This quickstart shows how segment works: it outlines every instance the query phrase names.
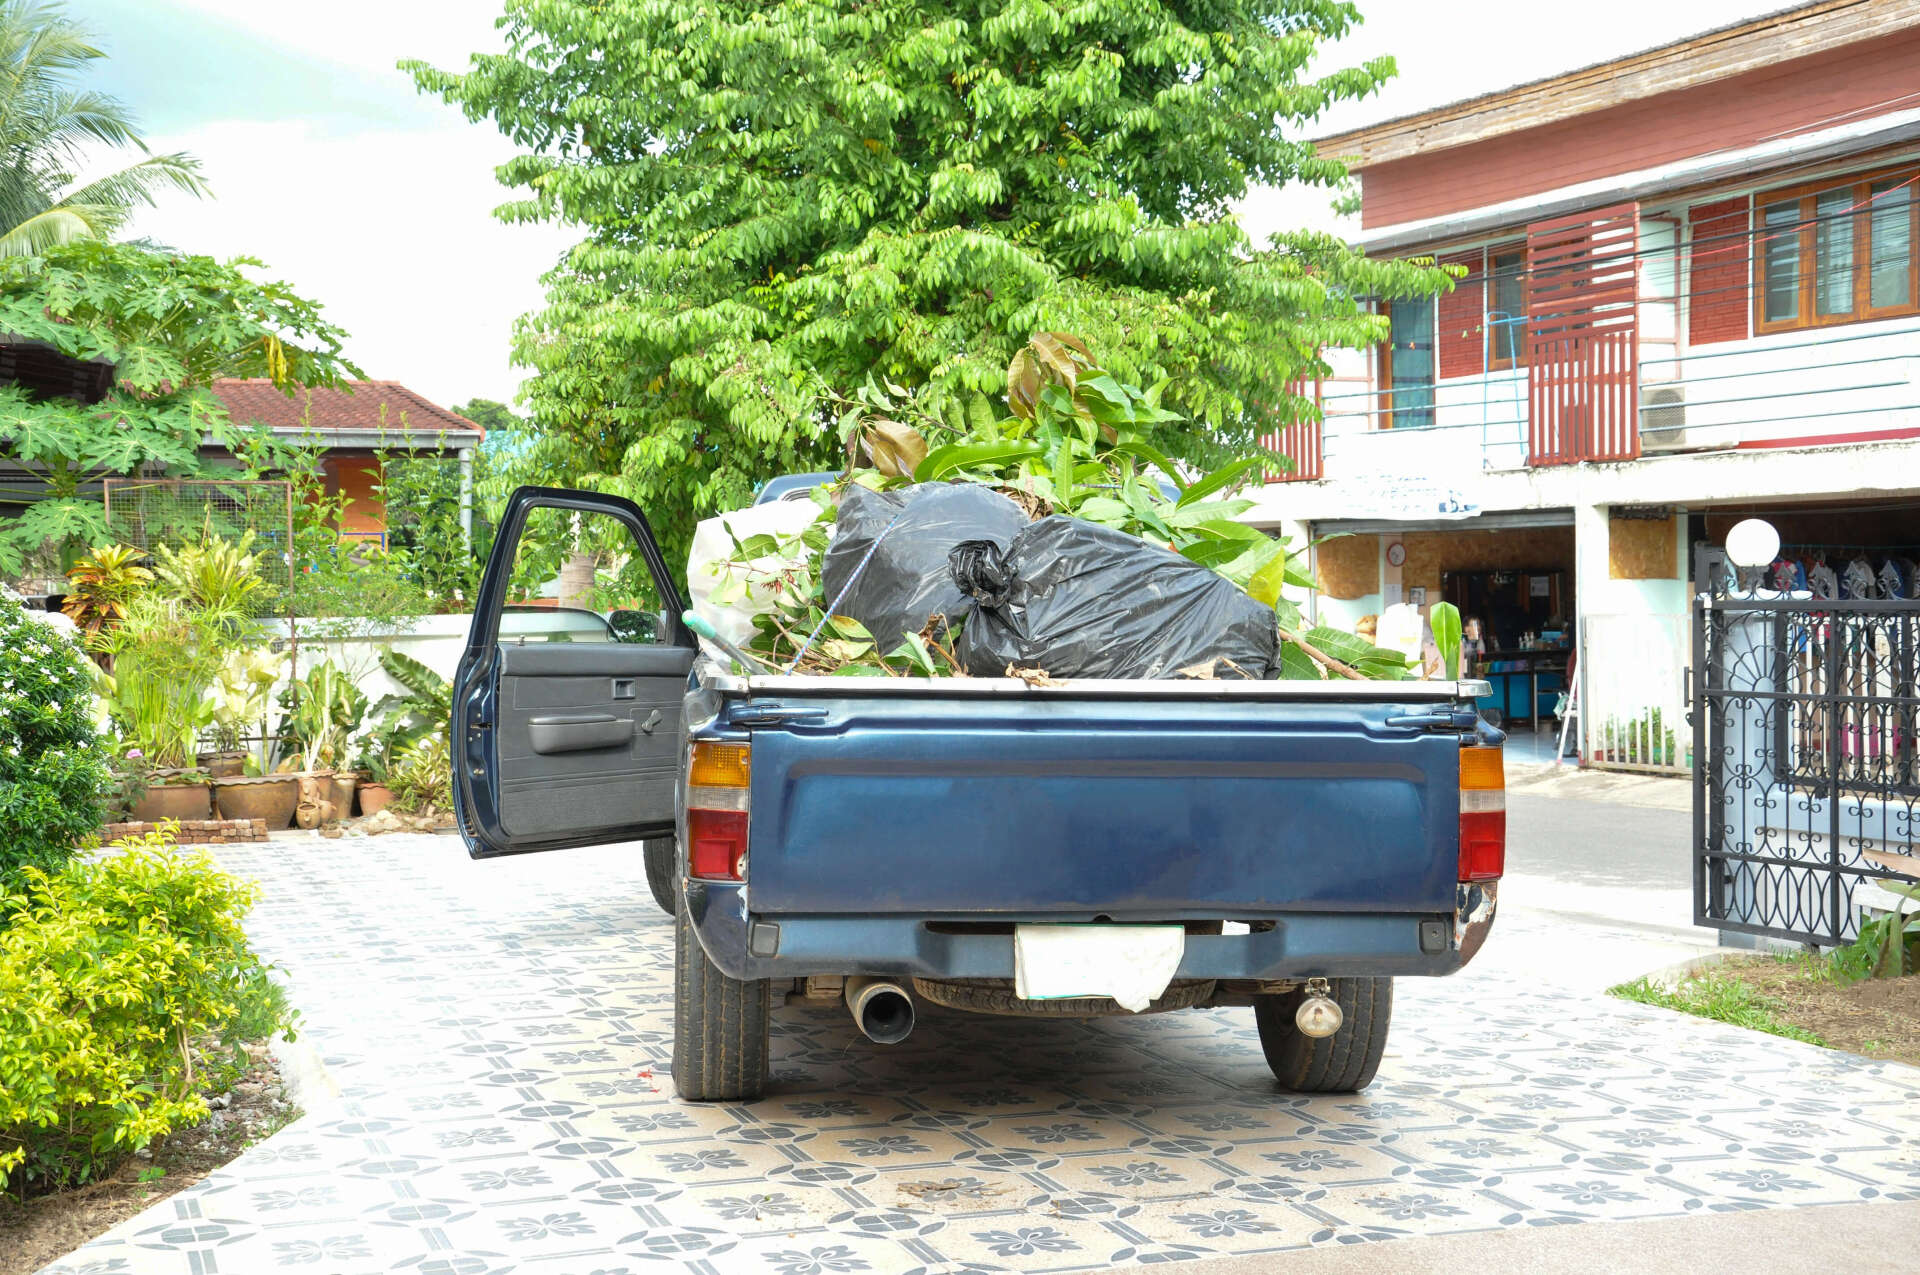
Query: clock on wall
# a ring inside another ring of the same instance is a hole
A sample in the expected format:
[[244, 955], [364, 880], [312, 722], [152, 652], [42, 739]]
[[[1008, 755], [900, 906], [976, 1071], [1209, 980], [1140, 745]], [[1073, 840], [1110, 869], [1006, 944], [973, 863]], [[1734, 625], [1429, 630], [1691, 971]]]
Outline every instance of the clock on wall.
[[1404, 544], [1399, 542], [1394, 542], [1387, 547], [1386, 554], [1386, 559], [1389, 565], [1397, 568], [1403, 565], [1406, 555]]

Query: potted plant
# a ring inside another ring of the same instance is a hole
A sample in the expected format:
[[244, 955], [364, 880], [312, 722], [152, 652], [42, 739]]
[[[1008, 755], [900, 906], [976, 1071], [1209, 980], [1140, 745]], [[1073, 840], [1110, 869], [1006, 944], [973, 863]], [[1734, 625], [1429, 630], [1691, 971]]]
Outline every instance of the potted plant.
[[387, 750], [376, 740], [372, 741], [355, 756], [354, 768], [360, 776], [357, 788], [359, 812], [362, 816], [371, 816], [386, 808], [394, 798], [394, 792], [387, 782], [389, 770]]
[[348, 740], [364, 719], [368, 701], [349, 674], [330, 662], [323, 662], [292, 681], [281, 699], [284, 711], [282, 732], [300, 769], [295, 773], [301, 790], [294, 821], [300, 827], [314, 827], [349, 811], [353, 786], [349, 781], [343, 803], [335, 785], [335, 770], [346, 765]]
[[157, 823], [169, 819], [183, 822], [205, 820], [211, 817], [213, 807], [208, 775], [197, 767], [162, 771], [150, 770], [147, 785], [131, 806], [130, 817], [135, 822]]
[[212, 751], [200, 754], [200, 763], [217, 779], [243, 776], [248, 755], [244, 744], [248, 731], [264, 725], [269, 707], [269, 693], [285, 662], [282, 656], [263, 645], [232, 650], [218, 670], [212, 689]]
[[445, 735], [434, 734], [415, 741], [396, 756], [389, 778], [394, 794], [394, 807], [408, 814], [425, 814], [446, 808], [451, 788], [451, 767], [449, 745]]
[[378, 721], [365, 739], [354, 766], [364, 775], [359, 789], [361, 814], [371, 815], [386, 807], [396, 796], [390, 778], [400, 757], [414, 745], [431, 736], [445, 740], [449, 728], [451, 691], [448, 680], [416, 659], [390, 648], [379, 657], [382, 670], [401, 690], [384, 696], [373, 708]]

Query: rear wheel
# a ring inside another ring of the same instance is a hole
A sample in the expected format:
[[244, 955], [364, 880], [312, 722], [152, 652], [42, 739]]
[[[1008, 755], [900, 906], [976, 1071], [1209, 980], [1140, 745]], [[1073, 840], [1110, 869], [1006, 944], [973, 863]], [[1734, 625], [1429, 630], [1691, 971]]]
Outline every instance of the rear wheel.
[[677, 914], [679, 905], [678, 893], [675, 887], [676, 857], [677, 849], [675, 841], [671, 837], [646, 841], [643, 845], [644, 868], [648, 885], [656, 903], [665, 914], [672, 916]]
[[1343, 1014], [1343, 1026], [1330, 1037], [1313, 1038], [1299, 1031], [1294, 1019], [1305, 990], [1255, 997], [1255, 1016], [1263, 1051], [1273, 1074], [1283, 1088], [1300, 1093], [1355, 1093], [1373, 1081], [1384, 1052], [1392, 1014], [1393, 987], [1391, 978], [1329, 978], [1329, 993]]
[[713, 965], [697, 940], [683, 899], [675, 914], [676, 940], [673, 1075], [676, 1091], [682, 1099], [699, 1102], [756, 1100], [763, 1094], [769, 1070], [769, 992], [766, 980], [741, 981], [729, 977]]

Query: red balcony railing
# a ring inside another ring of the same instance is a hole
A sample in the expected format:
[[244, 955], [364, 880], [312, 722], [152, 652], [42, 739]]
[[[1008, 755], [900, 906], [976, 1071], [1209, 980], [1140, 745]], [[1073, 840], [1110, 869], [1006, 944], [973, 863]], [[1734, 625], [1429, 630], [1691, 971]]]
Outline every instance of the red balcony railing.
[[1288, 388], [1297, 396], [1312, 399], [1313, 411], [1303, 418], [1280, 423], [1275, 431], [1260, 436], [1261, 445], [1292, 460], [1292, 469], [1267, 473], [1266, 478], [1269, 482], [1317, 480], [1323, 477], [1323, 458], [1321, 407], [1322, 384], [1319, 378], [1314, 379], [1309, 396], [1305, 380], [1297, 381]]

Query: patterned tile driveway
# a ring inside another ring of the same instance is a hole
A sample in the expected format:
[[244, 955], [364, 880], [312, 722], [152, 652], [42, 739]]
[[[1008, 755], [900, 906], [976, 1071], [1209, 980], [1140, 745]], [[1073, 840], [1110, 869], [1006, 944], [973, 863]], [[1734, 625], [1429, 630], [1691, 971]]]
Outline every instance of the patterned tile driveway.
[[162, 1203], [48, 1269], [68, 1275], [406, 1271], [412, 1275], [612, 1275], [678, 1269], [832, 1275], [848, 1272], [1062, 1271], [1438, 1233], [1920, 1195], [1920, 1072], [1521, 981], [1490, 967], [1448, 981], [1403, 981], [1393, 1045], [1378, 1082], [1362, 1097], [1300, 1099], [1275, 1093], [1246, 1010], [1032, 1026], [959, 1015], [929, 1016], [907, 1044], [887, 1051], [859, 1039], [842, 1011], [776, 1010], [776, 1090], [756, 1106], [683, 1106], [670, 1095], [670, 927], [649, 901], [636, 858], [616, 848], [471, 864], [453, 839], [395, 836], [371, 840], [292, 839], [218, 850], [223, 862], [266, 886], [251, 927], [261, 948], [283, 967], [340, 1096], [192, 1190]]

